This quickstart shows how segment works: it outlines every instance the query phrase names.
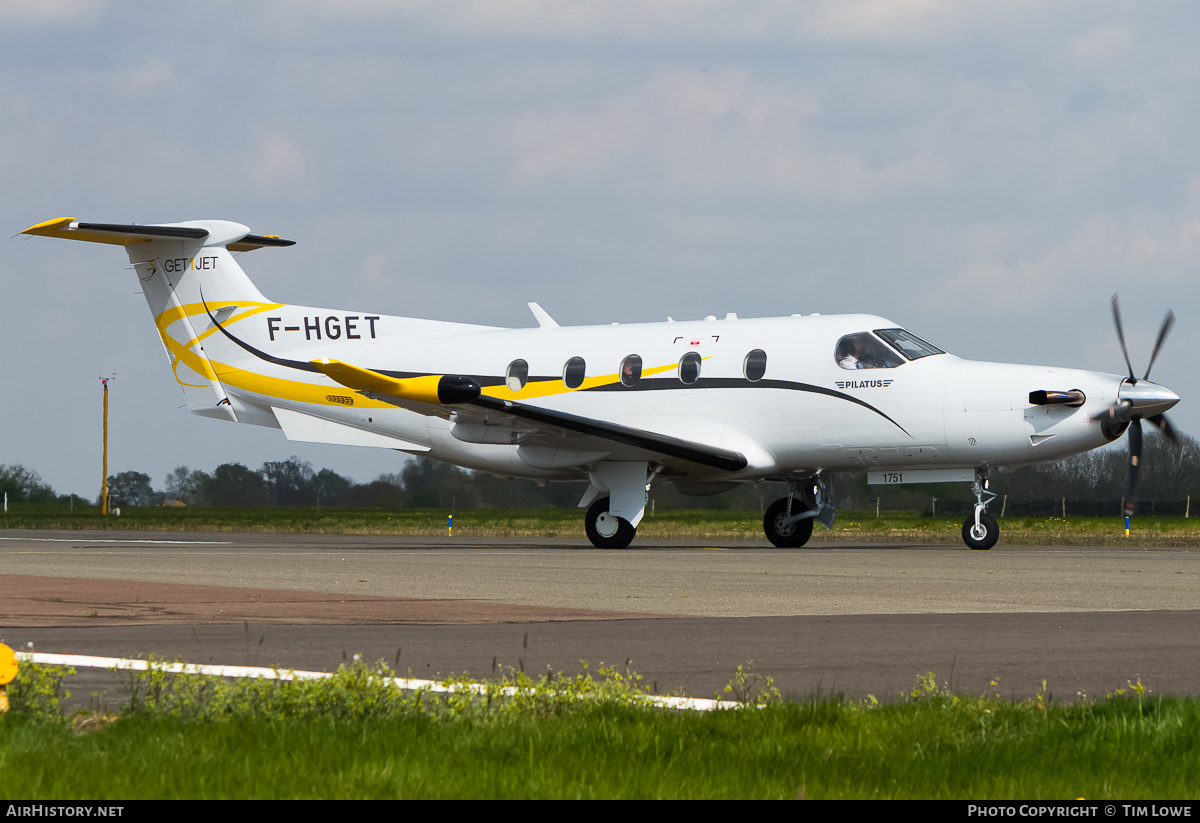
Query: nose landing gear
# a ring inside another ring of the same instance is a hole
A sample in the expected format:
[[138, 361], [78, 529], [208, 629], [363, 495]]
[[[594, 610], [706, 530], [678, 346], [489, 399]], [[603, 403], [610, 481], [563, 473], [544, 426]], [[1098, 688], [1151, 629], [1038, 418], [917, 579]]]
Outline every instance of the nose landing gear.
[[964, 522], [962, 530], [963, 540], [967, 547], [973, 550], [989, 550], [997, 543], [999, 536], [999, 527], [995, 519], [986, 512], [986, 507], [997, 496], [988, 490], [987, 469], [977, 469], [972, 489], [976, 497], [973, 513]]

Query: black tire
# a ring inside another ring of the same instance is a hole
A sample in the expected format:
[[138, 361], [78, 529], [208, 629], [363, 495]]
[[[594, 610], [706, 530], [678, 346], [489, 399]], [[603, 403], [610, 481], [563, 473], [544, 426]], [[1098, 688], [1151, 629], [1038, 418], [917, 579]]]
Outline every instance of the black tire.
[[590, 506], [585, 516], [585, 529], [588, 539], [596, 548], [611, 549], [622, 549], [628, 547], [634, 539], [636, 532], [636, 528], [623, 518], [617, 517], [613, 518], [617, 521], [617, 530], [612, 536], [604, 536], [597, 530], [597, 520], [609, 512], [609, 498], [605, 497], [598, 500]]
[[[769, 506], [764, 516], [763, 526], [766, 537], [773, 545], [783, 548], [799, 548], [806, 544], [812, 535], [814, 522], [812, 518], [807, 518], [785, 526], [780, 526], [779, 522], [787, 517], [787, 498], [781, 498]], [[793, 500], [793, 508], [804, 505], [802, 501]]]
[[999, 536], [999, 527], [995, 519], [985, 512], [980, 512], [980, 519], [983, 534], [974, 534], [975, 520], [973, 512], [964, 522], [962, 533], [963, 540], [967, 547], [973, 550], [989, 550], [997, 543]]

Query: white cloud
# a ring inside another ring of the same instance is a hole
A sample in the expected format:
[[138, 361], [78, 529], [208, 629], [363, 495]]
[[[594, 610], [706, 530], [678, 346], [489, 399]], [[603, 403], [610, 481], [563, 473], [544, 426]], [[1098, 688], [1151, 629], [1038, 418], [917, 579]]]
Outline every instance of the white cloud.
[[961, 28], [961, 22], [974, 5], [958, 0], [907, 0], [903, 2], [888, 0], [860, 0], [854, 2], [832, 1], [804, 5], [808, 16], [804, 29], [810, 39], [846, 42], [910, 42], [944, 38]]
[[114, 95], [127, 100], [135, 101], [163, 91], [179, 90], [181, 82], [173, 65], [164, 59], [156, 57], [131, 67], [81, 70], [76, 76], [81, 89], [102, 99]]
[[782, 193], [820, 200], [849, 201], [874, 198], [913, 185], [927, 186], [943, 178], [945, 170], [938, 159], [924, 150], [871, 160], [848, 149], [821, 147], [826, 142], [809, 122], [821, 111], [814, 94], [795, 84], [765, 83], [741, 66], [705, 71], [685, 66], [656, 69], [642, 86], [586, 111], [535, 112], [521, 116], [511, 132], [517, 167], [524, 182], [588, 180], [597, 185], [612, 186], [614, 173], [641, 192], [656, 191], [663, 195], [698, 194], [709, 197], [753, 191]]
[[1031, 13], [1041, 7], [1028, 0], [986, 4], [964, 0], [816, 0], [614, 0], [593, 3], [576, 0], [302, 0], [288, 0], [286, 19], [296, 20], [298, 8], [325, 17], [383, 20], [403, 18], [415, 27], [440, 34], [495, 40], [507, 38], [566, 39], [603, 38], [637, 42], [748, 42], [923, 43], [943, 41], [977, 31], [1013, 28], [1023, 30]]
[[1111, 24], [1089, 29], [1075, 37], [1067, 44], [1065, 52], [1078, 67], [1107, 74], [1116, 64], [1125, 62], [1132, 53], [1135, 42], [1135, 35], [1128, 26]]
[[0, 24], [25, 25], [40, 25], [64, 23], [80, 25], [90, 22], [108, 6], [107, 0], [0, 0]]
[[[1127, 288], [1182, 286], [1190, 282], [1200, 263], [1200, 204], [1194, 199], [1174, 215], [1145, 210], [1116, 217], [1098, 215], [1086, 221], [1070, 238], [1054, 245], [1038, 257], [1011, 262], [994, 259], [979, 259], [965, 264], [948, 282], [925, 295], [956, 303], [964, 301], [984, 302], [993, 311], [1040, 311], [1044, 306], [1065, 305], [1075, 300], [1083, 289], [1107, 294]], [[1200, 177], [1191, 181], [1192, 192], [1200, 190]]]
[[275, 130], [259, 129], [254, 136], [254, 142], [246, 160], [247, 177], [260, 194], [270, 196], [292, 194], [311, 195], [313, 182], [308, 154], [298, 142], [287, 134]]

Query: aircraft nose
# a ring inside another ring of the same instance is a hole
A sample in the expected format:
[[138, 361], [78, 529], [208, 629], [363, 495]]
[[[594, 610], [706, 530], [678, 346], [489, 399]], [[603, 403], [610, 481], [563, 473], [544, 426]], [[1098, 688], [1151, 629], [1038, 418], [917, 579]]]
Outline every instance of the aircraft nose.
[[1135, 383], [1127, 380], [1122, 384], [1118, 397], [1121, 402], [1128, 401], [1131, 405], [1129, 415], [1147, 418], [1162, 414], [1176, 405], [1180, 400], [1179, 396], [1169, 389], [1158, 384], [1143, 380]]

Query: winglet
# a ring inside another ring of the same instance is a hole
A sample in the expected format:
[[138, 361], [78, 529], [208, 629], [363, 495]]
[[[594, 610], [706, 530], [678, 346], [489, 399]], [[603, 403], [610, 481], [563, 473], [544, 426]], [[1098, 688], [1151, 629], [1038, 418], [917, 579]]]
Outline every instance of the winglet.
[[536, 302], [529, 302], [527, 305], [539, 323], [539, 327], [551, 329], [559, 328], [559, 324]]
[[482, 389], [478, 382], [468, 377], [447, 375], [430, 375], [408, 378], [396, 378], [368, 369], [355, 366], [330, 358], [309, 361], [318, 370], [337, 382], [350, 388], [427, 403], [447, 405], [466, 403], [478, 398]]

